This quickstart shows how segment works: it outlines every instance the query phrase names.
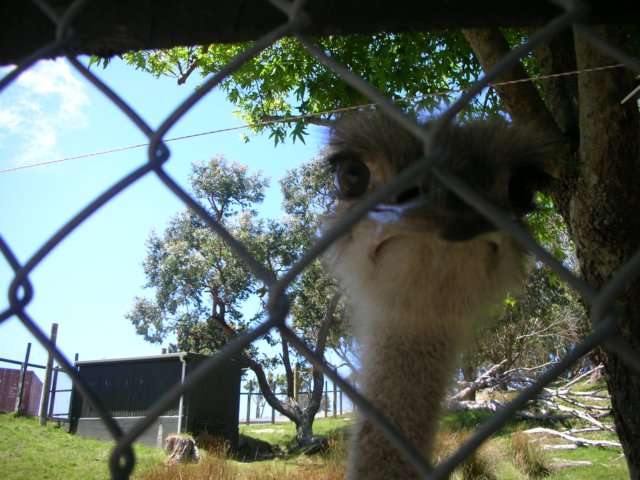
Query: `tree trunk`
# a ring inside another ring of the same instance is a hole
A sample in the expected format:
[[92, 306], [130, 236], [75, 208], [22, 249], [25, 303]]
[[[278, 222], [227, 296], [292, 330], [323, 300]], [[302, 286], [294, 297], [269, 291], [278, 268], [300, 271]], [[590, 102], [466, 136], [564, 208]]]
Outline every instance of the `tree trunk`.
[[[599, 290], [608, 282], [640, 246], [640, 193], [638, 189], [640, 176], [639, 145], [640, 123], [637, 103], [632, 101], [620, 106], [620, 100], [635, 87], [632, 73], [625, 69], [616, 69], [579, 76], [580, 120], [580, 167], [567, 216], [571, 225], [583, 276], [592, 287]], [[622, 444], [632, 478], [640, 478], [640, 413], [637, 407], [640, 403], [640, 374], [605, 346], [602, 350], [607, 384], [612, 398], [612, 410], [618, 435]], [[616, 299], [615, 306], [620, 316], [619, 334], [636, 352], [640, 351], [640, 280], [636, 277]], [[614, 62], [576, 34], [576, 56], [578, 69], [610, 64]], [[602, 28], [600, 32], [614, 44], [624, 44], [625, 32], [618, 28], [613, 29]]]
[[[296, 439], [299, 446], [309, 445], [314, 441], [312, 428], [314, 419], [319, 409], [322, 399], [324, 383], [324, 376], [319, 369], [313, 369], [313, 384], [308, 404], [304, 409], [294, 400], [293, 391], [293, 378], [287, 339], [282, 338], [283, 353], [282, 358], [287, 373], [288, 395], [288, 402], [283, 402], [278, 399], [270, 385], [262, 365], [254, 359], [243, 354], [237, 356], [236, 360], [249, 368], [255, 373], [260, 390], [266, 402], [273, 408], [294, 422], [296, 426]], [[330, 328], [334, 320], [334, 314], [341, 297], [342, 292], [336, 292], [328, 305], [323, 322], [317, 336], [315, 352], [319, 357], [324, 357], [327, 339]]]
[[315, 414], [311, 415], [308, 411], [304, 411], [294, 422], [296, 426], [296, 440], [298, 446], [303, 446], [312, 444], [314, 440], [313, 433], [313, 425]]

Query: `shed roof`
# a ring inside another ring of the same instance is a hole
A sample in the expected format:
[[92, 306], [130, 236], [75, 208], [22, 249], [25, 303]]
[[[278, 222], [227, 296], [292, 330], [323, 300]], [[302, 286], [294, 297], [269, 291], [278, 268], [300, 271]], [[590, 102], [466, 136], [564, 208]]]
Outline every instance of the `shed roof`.
[[132, 357], [126, 357], [106, 359], [84, 360], [75, 362], [78, 366], [86, 365], [133, 362], [138, 361], [156, 361], [165, 360], [173, 358], [180, 360], [187, 358], [192, 358], [196, 357], [201, 358], [205, 358], [205, 355], [188, 352], [177, 352], [175, 353], [169, 353], [156, 355]]

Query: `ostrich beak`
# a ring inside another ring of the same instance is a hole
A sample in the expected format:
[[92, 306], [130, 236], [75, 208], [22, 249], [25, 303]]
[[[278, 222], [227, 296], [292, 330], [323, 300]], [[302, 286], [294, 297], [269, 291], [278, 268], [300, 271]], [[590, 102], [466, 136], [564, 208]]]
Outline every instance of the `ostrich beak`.
[[369, 244], [368, 254], [371, 259], [375, 260], [384, 243], [395, 236], [414, 236], [432, 234], [438, 234], [442, 239], [453, 242], [466, 241], [479, 237], [491, 243], [500, 243], [503, 235], [494, 225], [467, 205], [459, 202], [448, 206], [440, 199], [435, 199], [430, 196], [422, 195], [405, 202], [380, 204], [368, 213], [368, 218], [375, 223], [375, 229]]

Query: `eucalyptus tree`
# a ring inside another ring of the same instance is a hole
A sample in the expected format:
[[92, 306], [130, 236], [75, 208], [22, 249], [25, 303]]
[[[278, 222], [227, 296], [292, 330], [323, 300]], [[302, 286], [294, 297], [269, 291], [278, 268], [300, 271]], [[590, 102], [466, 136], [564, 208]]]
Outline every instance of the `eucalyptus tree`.
[[[146, 340], [157, 344], [174, 338], [171, 349], [213, 354], [228, 342], [254, 327], [265, 315], [260, 311], [254, 315], [247, 315], [247, 301], [253, 298], [262, 303], [266, 290], [264, 285], [251, 274], [244, 261], [235, 254], [219, 236], [214, 234], [202, 219], [187, 208], [171, 218], [162, 234], [152, 233], [147, 242], [147, 254], [143, 266], [147, 281], [146, 286], [153, 295], [135, 298], [127, 317]], [[286, 216], [275, 220], [265, 220], [258, 215], [258, 206], [263, 200], [269, 181], [258, 174], [250, 174], [245, 166], [228, 162], [219, 155], [208, 162], [193, 165], [189, 180], [193, 196], [213, 219], [221, 224], [260, 262], [276, 277], [291, 266], [311, 243], [317, 232], [323, 200], [328, 178], [319, 160], [290, 173], [281, 183], [286, 197], [285, 206]], [[296, 423], [298, 444], [304, 445], [313, 441], [312, 425], [322, 401], [324, 378], [320, 371], [314, 371], [310, 397], [303, 404], [299, 403], [293, 385], [292, 362], [301, 359], [277, 333], [271, 332], [263, 338], [274, 348], [280, 348], [280, 356], [276, 357], [253, 345], [236, 357], [236, 361], [254, 371], [262, 396], [272, 407]], [[291, 324], [302, 340], [320, 356], [324, 357], [328, 342], [336, 337], [338, 296], [332, 281], [324, 275], [321, 267], [316, 262], [291, 287]], [[283, 365], [287, 380], [286, 399], [280, 400], [275, 394], [268, 369]], [[321, 176], [325, 183], [321, 188], [317, 182]]]

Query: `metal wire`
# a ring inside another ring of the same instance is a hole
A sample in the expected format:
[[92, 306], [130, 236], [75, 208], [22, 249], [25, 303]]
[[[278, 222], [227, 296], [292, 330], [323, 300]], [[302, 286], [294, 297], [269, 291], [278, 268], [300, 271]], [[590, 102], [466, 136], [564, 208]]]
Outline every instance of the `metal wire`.
[[[381, 430], [424, 479], [446, 479], [453, 470], [544, 388], [583, 356], [598, 346], [606, 344], [622, 359], [640, 371], [640, 354], [618, 336], [618, 314], [613, 307], [613, 302], [623, 288], [640, 273], [640, 251], [636, 253], [600, 291], [596, 291], [574, 275], [533, 240], [528, 233], [459, 178], [449, 172], [432, 167], [432, 159], [439, 154], [432, 147], [434, 138], [474, 97], [536, 46], [571, 26], [597, 47], [635, 72], [640, 74], [640, 61], [609, 43], [591, 29], [579, 23], [589, 8], [577, 1], [554, 1], [566, 10], [531, 36], [528, 41], [511, 52], [469, 89], [427, 130], [409, 117], [383, 94], [335, 60], [301, 32], [312, 20], [304, 10], [305, 1], [267, 0], [276, 8], [285, 13], [287, 20], [243, 51], [176, 108], [155, 131], [128, 104], [69, 52], [74, 43], [73, 22], [93, 0], [77, 0], [60, 14], [45, 0], [31, 0], [56, 26], [56, 40], [31, 55], [0, 81], [0, 92], [37, 61], [58, 54], [65, 55], [76, 70], [101, 91], [149, 140], [148, 161], [115, 183], [86, 206], [47, 240], [24, 265], [20, 264], [8, 243], [0, 235], [0, 251], [15, 274], [8, 290], [10, 307], [0, 313], [0, 322], [16, 316], [31, 333], [53, 356], [72, 379], [75, 387], [98, 414], [116, 443], [109, 462], [112, 479], [128, 479], [135, 465], [132, 444], [163, 412], [225, 362], [273, 329], [277, 329], [287, 341], [350, 396], [375, 426]], [[410, 444], [357, 390], [344, 380], [305, 344], [284, 322], [290, 309], [286, 291], [298, 276], [338, 238], [343, 235], [373, 207], [398, 192], [417, 175], [429, 169], [448, 188], [500, 228], [508, 232], [539, 259], [547, 264], [590, 304], [594, 329], [592, 333], [484, 425], [462, 446], [434, 470], [419, 453], [418, 447]], [[32, 271], [65, 240], [69, 234], [115, 197], [148, 174], [154, 174], [187, 206], [195, 212], [245, 263], [255, 276], [265, 283], [269, 293], [268, 318], [254, 329], [231, 341], [214, 356], [202, 364], [181, 384], [176, 385], [154, 404], [143, 418], [126, 433], [122, 431], [100, 399], [73, 366], [38, 327], [26, 311], [34, 293], [30, 278]], [[162, 167], [171, 157], [164, 143], [164, 136], [195, 104], [245, 63], [285, 35], [295, 35], [310, 54], [371, 100], [423, 143], [424, 156], [382, 188], [370, 195], [316, 242], [280, 279], [276, 279], [220, 224], [171, 178]]]

